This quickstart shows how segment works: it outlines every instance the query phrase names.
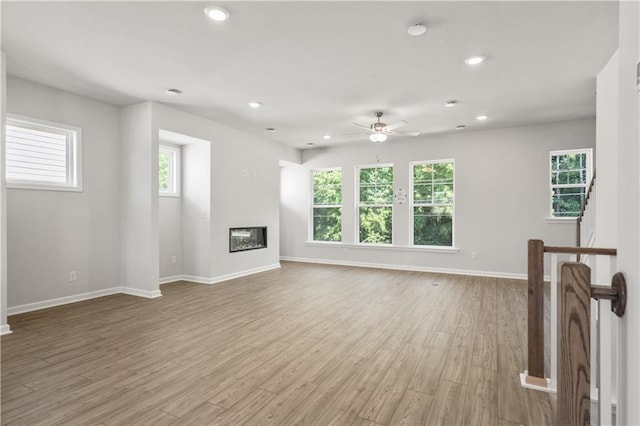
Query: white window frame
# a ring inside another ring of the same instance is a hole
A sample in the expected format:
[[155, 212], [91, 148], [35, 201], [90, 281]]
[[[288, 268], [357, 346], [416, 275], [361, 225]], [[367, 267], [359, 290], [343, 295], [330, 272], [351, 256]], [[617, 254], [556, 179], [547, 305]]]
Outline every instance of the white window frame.
[[[394, 163], [381, 163], [379, 164], [356, 166], [355, 171], [355, 231], [354, 240], [356, 244], [362, 246], [389, 247], [393, 246], [393, 230], [395, 226], [395, 209], [393, 200], [388, 204], [361, 204], [360, 199], [360, 171], [363, 169], [380, 168], [389, 167], [394, 169]], [[392, 227], [391, 243], [366, 243], [360, 242], [360, 207], [391, 207]], [[392, 181], [392, 192], [395, 193], [395, 172], [394, 174], [394, 181]]]
[[[455, 205], [457, 200], [456, 193], [456, 168], [455, 159], [441, 159], [437, 160], [428, 160], [409, 162], [409, 183], [410, 193], [409, 197], [410, 217], [409, 226], [411, 247], [426, 248], [444, 249], [456, 247], [455, 244], [456, 231], [455, 233], [456, 223], [455, 215], [456, 211], [456, 207]], [[453, 177], [453, 201], [451, 204], [443, 203], [415, 204], [414, 199], [414, 166], [424, 164], [438, 164], [440, 163], [453, 163], [454, 170]], [[414, 207], [418, 206], [443, 207], [452, 206], [452, 241], [451, 246], [419, 245], [415, 244], [414, 225]]]
[[340, 208], [341, 218], [341, 225], [342, 223], [342, 215], [343, 211], [342, 206], [342, 202], [344, 195], [341, 187], [341, 204], [329, 205], [316, 205], [314, 201], [314, 172], [319, 171], [341, 171], [341, 183], [343, 175], [341, 167], [333, 167], [329, 168], [315, 168], [310, 170], [310, 209], [309, 214], [308, 241], [321, 244], [339, 244], [344, 240], [344, 236], [341, 228], [341, 241], [334, 241], [314, 240], [314, 208]]
[[180, 175], [181, 153], [181, 146], [170, 144], [163, 142], [159, 142], [159, 153], [165, 153], [169, 155], [168, 172], [168, 179], [169, 187], [167, 191], [163, 191], [158, 187], [159, 196], [168, 197], [180, 197]]
[[[10, 179], [6, 178], [8, 158], [5, 158], [5, 176], [7, 188], [14, 189], [49, 190], [60, 191], [79, 192], [83, 192], [82, 167], [82, 129], [78, 127], [68, 125], [15, 114], [6, 113], [6, 126], [18, 127], [35, 130], [64, 135], [66, 139], [66, 183], [57, 183], [35, 180]], [[6, 127], [5, 128], [5, 137], [6, 139]]]
[[[589, 148], [585, 148], [583, 149], [560, 150], [554, 151], [550, 151], [548, 161], [549, 172], [548, 177], [549, 188], [548, 205], [549, 218], [554, 221], [575, 221], [577, 217], [575, 216], [554, 216], [553, 203], [553, 192], [554, 188], [585, 188], [585, 197], [593, 175], [593, 149]], [[552, 156], [570, 155], [574, 154], [586, 154], [586, 182], [583, 184], [552, 184], [552, 176], [553, 172], [552, 161]]]

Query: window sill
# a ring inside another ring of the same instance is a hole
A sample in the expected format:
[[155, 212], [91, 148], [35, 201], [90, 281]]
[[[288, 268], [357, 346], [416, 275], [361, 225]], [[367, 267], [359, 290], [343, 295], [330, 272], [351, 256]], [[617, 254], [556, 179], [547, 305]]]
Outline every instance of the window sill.
[[159, 196], [162, 197], [176, 198], [180, 198], [180, 194], [161, 193], [160, 193], [159, 192]]
[[83, 192], [82, 187], [64, 186], [29, 184], [15, 183], [7, 182], [6, 187], [8, 189], [32, 190], [51, 191], [76, 192]]
[[459, 253], [460, 249], [456, 247], [421, 246], [401, 246], [385, 244], [374, 245], [372, 244], [353, 244], [337, 242], [306, 241], [305, 244], [312, 246], [338, 247], [347, 248], [356, 248], [380, 250], [406, 251], [421, 252], [455, 253]]
[[557, 224], [576, 224], [577, 218], [575, 217], [569, 217], [559, 218], [553, 217], [549, 217], [544, 220], [548, 223]]

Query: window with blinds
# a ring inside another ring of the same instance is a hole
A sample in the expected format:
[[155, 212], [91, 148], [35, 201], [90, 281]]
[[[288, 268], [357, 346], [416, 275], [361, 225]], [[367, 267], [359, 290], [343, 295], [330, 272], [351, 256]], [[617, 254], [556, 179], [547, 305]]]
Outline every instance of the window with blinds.
[[8, 115], [6, 122], [6, 174], [7, 186], [11, 188], [71, 190], [81, 191], [81, 171], [80, 129], [54, 123], [50, 123], [34, 119]]

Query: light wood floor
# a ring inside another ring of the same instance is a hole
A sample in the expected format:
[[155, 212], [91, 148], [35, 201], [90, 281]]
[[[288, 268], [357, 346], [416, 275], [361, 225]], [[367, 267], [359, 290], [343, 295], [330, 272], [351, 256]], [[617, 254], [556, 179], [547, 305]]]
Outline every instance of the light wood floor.
[[1, 406], [2, 424], [149, 425], [251, 424], [388, 425], [551, 425], [556, 403], [547, 394], [520, 388], [517, 375], [526, 367], [526, 283], [521, 281], [282, 262], [283, 268], [211, 286], [181, 282], [162, 286], [163, 297], [150, 300], [124, 295], [115, 295], [8, 318], [14, 334], [2, 336], [2, 361]]

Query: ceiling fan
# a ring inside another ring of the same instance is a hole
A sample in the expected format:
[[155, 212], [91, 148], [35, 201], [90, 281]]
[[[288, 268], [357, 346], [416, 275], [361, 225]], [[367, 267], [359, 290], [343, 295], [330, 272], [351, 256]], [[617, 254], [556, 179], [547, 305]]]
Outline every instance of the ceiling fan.
[[398, 131], [397, 129], [408, 124], [408, 122], [403, 120], [391, 124], [387, 124], [380, 121], [384, 113], [379, 111], [375, 113], [378, 121], [373, 123], [368, 126], [356, 123], [351, 123], [355, 126], [367, 130], [365, 134], [369, 134], [369, 139], [373, 142], [385, 142], [388, 136], [389, 135], [419, 136], [420, 132], [418, 131]]

